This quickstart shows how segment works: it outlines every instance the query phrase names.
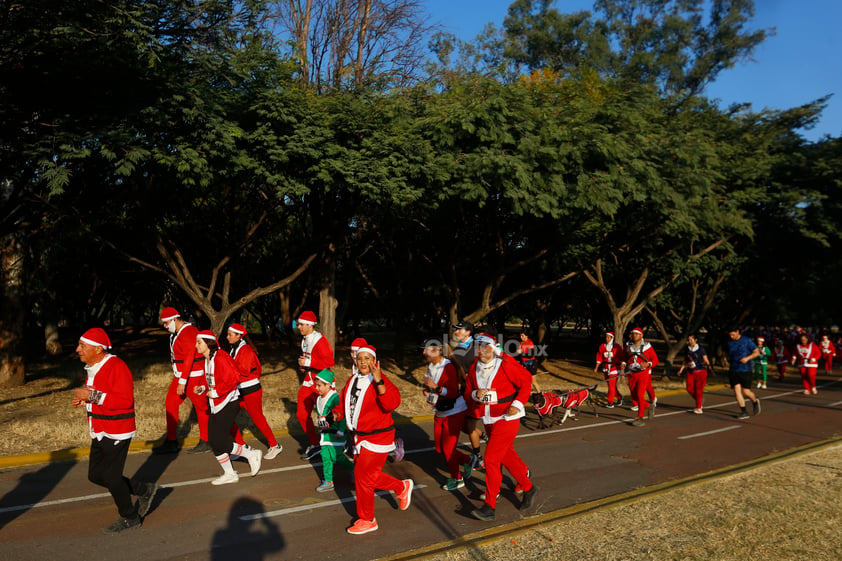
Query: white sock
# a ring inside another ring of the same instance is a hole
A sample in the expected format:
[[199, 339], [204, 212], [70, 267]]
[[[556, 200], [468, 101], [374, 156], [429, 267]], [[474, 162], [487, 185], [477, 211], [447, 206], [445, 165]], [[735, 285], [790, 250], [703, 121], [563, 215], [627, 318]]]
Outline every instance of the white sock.
[[236, 474], [236, 473], [231, 462], [229, 454], [223, 454], [216, 457], [223, 470], [227, 474]]

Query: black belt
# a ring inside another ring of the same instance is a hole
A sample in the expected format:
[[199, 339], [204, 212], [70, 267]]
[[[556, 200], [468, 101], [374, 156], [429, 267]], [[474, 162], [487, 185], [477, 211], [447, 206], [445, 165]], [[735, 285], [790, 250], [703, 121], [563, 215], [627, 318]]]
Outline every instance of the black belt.
[[368, 432], [358, 431], [351, 431], [353, 434], [361, 436], [369, 436], [386, 432], [396, 429], [395, 428], [394, 424], [388, 427], [380, 429], [376, 429], [372, 431]]
[[88, 411], [88, 416], [95, 419], [100, 420], [121, 420], [126, 419], [135, 418], [135, 412], [127, 413], [111, 415], [95, 414]]

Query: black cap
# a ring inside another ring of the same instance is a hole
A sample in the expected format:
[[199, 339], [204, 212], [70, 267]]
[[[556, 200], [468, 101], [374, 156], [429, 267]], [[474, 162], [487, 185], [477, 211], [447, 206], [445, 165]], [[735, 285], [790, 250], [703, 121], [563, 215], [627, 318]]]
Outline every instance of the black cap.
[[467, 321], [462, 321], [453, 325], [454, 330], [455, 329], [464, 329], [468, 331], [473, 332], [474, 328], [473, 324]]
[[441, 348], [443, 347], [443, 343], [441, 338], [433, 337], [425, 339], [420, 348], [425, 349], [429, 347]]

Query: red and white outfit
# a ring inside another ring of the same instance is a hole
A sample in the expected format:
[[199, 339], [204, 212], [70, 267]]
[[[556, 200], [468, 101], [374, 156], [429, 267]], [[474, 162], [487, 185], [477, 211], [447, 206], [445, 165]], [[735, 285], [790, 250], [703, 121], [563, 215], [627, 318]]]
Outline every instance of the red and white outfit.
[[[254, 350], [243, 339], [236, 342], [228, 352], [243, 374], [238, 386], [240, 397], [240, 406], [247, 411], [257, 429], [264, 435], [270, 448], [277, 446], [278, 442], [263, 412], [262, 399], [263, 392], [260, 380], [262, 369], [260, 362]], [[235, 439], [240, 445], [244, 443], [241, 433], [235, 426]]]
[[799, 368], [805, 393], [811, 392], [816, 394], [816, 378], [818, 362], [821, 357], [821, 351], [818, 345], [810, 341], [805, 345], [798, 343], [795, 347], [792, 363]]
[[173, 379], [168, 389], [165, 404], [167, 427], [167, 439], [173, 441], [177, 440], [177, 432], [179, 417], [179, 409], [184, 399], [177, 391], [179, 385], [186, 386], [186, 395], [194, 405], [200, 434], [200, 440], [208, 442], [208, 421], [209, 417], [208, 402], [206, 396], [195, 393], [195, 387], [204, 383], [204, 357], [196, 352], [196, 339], [199, 331], [191, 323], [183, 323], [180, 329], [175, 333], [170, 335], [170, 358], [173, 375]]
[[[531, 374], [509, 355], [500, 354], [487, 363], [476, 360], [468, 372], [464, 396], [468, 409], [468, 416], [480, 419], [483, 423], [488, 437], [484, 459], [486, 470], [486, 496], [485, 503], [491, 508], [495, 508], [502, 481], [502, 467], [505, 467], [521, 488], [527, 493], [533, 486], [528, 474], [528, 467], [516, 452], [513, 445], [520, 426], [520, 420], [524, 415], [524, 405], [529, 398], [531, 387]], [[516, 415], [510, 416], [506, 413], [511, 406], [517, 409]], [[483, 397], [478, 397], [478, 390], [487, 390]]]
[[[388, 490], [398, 494], [405, 492], [405, 482], [382, 471], [389, 453], [395, 449], [395, 429], [392, 413], [401, 403], [401, 397], [398, 389], [384, 374], [380, 379], [386, 391], [380, 396], [372, 374], [363, 374], [358, 372], [348, 380], [341, 392], [340, 410], [346, 421], [347, 431], [353, 433], [355, 454], [354, 478], [356, 493], [357, 518], [364, 521], [374, 521], [374, 498], [376, 489]], [[358, 353], [367, 352], [374, 354], [373, 348], [365, 346], [359, 349]]]
[[[638, 406], [638, 418], [642, 419], [646, 410], [651, 406], [645, 398], [652, 385], [651, 369], [658, 365], [658, 358], [653, 348], [648, 342], [642, 340], [638, 345], [628, 342], [625, 347], [623, 360], [627, 371], [629, 371], [628, 380], [630, 390], [634, 404]], [[649, 363], [644, 369], [643, 363]]]
[[834, 345], [827, 336], [824, 335], [820, 343], [822, 365], [823, 363], [825, 372], [829, 374], [832, 370], [833, 359], [836, 355], [836, 350]]
[[617, 382], [619, 374], [618, 368], [623, 359], [622, 350], [620, 346], [615, 344], [613, 335], [612, 333], [611, 341], [600, 345], [596, 355], [596, 360], [597, 366], [601, 371], [608, 385], [607, 403], [612, 407], [616, 400], [622, 400], [622, 396], [617, 389]]
[[779, 380], [784, 380], [786, 371], [786, 367], [791, 359], [791, 353], [781, 339], [778, 339], [775, 344], [772, 350], [772, 354], [775, 360], [778, 372]]
[[436, 389], [430, 390], [425, 388], [426, 400], [433, 406], [434, 414], [434, 441], [436, 451], [443, 455], [447, 464], [450, 478], [456, 480], [462, 478], [459, 471], [460, 465], [470, 462], [470, 457], [462, 451], [456, 450], [459, 436], [463, 426], [467, 408], [464, 397], [459, 394], [459, 382], [458, 373], [454, 364], [448, 359], [444, 358], [437, 364], [429, 362], [425, 376], [436, 384]]
[[319, 435], [315, 428], [311, 413], [319, 395], [315, 387], [315, 377], [322, 369], [331, 369], [334, 365], [333, 351], [326, 337], [317, 331], [313, 332], [302, 338], [301, 345], [302, 356], [305, 363], [301, 366], [304, 372], [304, 378], [298, 392], [296, 418], [306, 433], [310, 446], [318, 446], [320, 440]]

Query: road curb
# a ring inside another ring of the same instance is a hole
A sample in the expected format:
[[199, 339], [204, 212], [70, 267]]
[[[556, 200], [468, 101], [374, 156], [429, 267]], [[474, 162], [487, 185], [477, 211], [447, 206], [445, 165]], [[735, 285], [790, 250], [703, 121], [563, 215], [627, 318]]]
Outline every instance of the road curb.
[[469, 548], [475, 549], [504, 538], [511, 539], [537, 527], [589, 514], [604, 508], [623, 506], [644, 499], [655, 497], [671, 491], [704, 483], [709, 481], [804, 456], [842, 446], [842, 435], [776, 453], [738, 464], [687, 477], [636, 489], [615, 495], [523, 519], [504, 525], [461, 536], [452, 540], [378, 559], [377, 561], [405, 561], [460, 551]]

